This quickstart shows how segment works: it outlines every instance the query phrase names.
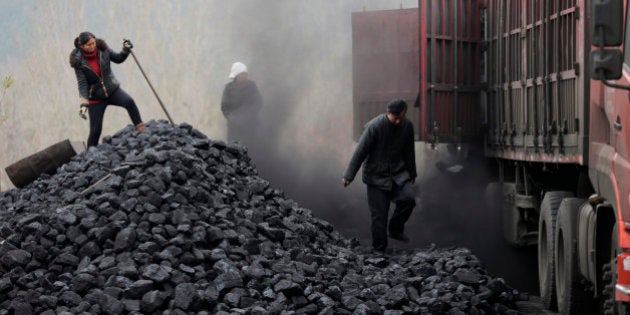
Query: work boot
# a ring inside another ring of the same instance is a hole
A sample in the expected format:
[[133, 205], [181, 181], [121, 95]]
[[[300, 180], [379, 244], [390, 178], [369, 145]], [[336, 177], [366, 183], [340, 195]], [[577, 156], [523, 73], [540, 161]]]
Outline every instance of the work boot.
[[[374, 258], [382, 258], [386, 259], [390, 257], [391, 255], [391, 250], [387, 249], [374, 249], [374, 247], [370, 253]], [[377, 262], [380, 264], [381, 263], [385, 263], [385, 265], [379, 267], [383, 267], [387, 265], [387, 262], [385, 261], [381, 262]]]
[[135, 128], [136, 131], [142, 131], [146, 129], [144, 128], [146, 128], [144, 123], [140, 123], [136, 125]]
[[404, 243], [408, 243], [410, 242], [410, 238], [403, 233], [391, 233], [390, 231], [389, 236], [390, 238], [400, 241]]

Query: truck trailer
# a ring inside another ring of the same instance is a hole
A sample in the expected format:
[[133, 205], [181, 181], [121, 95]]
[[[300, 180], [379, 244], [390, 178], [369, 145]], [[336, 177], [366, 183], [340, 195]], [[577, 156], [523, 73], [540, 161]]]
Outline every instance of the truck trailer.
[[393, 10], [356, 12], [352, 14], [354, 138], [358, 138], [366, 121], [383, 111], [383, 104], [394, 98], [403, 98], [411, 105], [407, 115], [414, 124], [417, 141], [436, 146], [440, 143], [449, 143], [457, 152], [474, 145], [481, 146], [484, 160], [491, 166], [496, 178], [488, 187], [497, 189], [502, 197], [502, 227], [504, 240], [515, 247], [537, 246], [538, 278], [541, 299], [546, 308], [565, 314], [630, 314], [630, 187], [630, 50], [624, 51], [625, 42], [630, 44], [630, 17], [625, 0], [419, 0], [417, 8]]

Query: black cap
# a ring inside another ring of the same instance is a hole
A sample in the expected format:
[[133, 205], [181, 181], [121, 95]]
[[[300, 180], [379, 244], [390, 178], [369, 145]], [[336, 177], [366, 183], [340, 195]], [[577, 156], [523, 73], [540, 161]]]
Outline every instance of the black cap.
[[404, 100], [400, 99], [394, 99], [390, 101], [389, 101], [387, 105], [387, 108], [389, 112], [395, 115], [399, 115], [404, 111], [407, 109], [407, 104]]

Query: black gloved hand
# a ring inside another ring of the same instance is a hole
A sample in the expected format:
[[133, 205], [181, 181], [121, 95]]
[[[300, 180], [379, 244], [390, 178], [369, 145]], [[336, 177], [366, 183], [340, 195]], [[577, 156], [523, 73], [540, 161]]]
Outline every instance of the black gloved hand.
[[130, 40], [126, 39], [124, 39], [123, 42], [123, 51], [128, 52], [130, 52], [133, 47], [133, 45]]

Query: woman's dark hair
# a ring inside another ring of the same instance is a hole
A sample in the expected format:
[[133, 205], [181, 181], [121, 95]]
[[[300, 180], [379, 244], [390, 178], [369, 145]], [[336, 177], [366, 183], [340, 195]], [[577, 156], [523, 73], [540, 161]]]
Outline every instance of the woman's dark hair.
[[75, 38], [74, 42], [74, 46], [77, 48], [87, 43], [91, 38], [95, 38], [95, 35], [90, 32], [85, 31], [85, 32], [80, 33], [78, 37]]

